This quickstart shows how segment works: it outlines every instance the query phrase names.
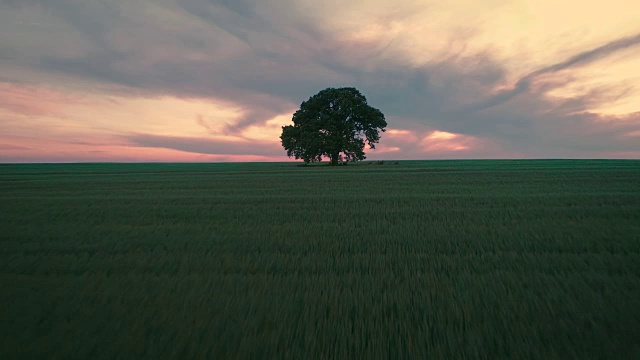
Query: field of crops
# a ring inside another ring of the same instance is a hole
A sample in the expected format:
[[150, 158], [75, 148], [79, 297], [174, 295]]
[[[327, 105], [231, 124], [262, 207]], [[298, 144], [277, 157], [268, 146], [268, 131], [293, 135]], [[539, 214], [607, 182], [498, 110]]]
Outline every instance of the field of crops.
[[295, 164], [120, 164], [0, 165], [0, 358], [218, 358], [462, 358], [640, 358], [640, 161], [527, 161], [422, 161], [336, 167], [320, 166], [300, 167]]

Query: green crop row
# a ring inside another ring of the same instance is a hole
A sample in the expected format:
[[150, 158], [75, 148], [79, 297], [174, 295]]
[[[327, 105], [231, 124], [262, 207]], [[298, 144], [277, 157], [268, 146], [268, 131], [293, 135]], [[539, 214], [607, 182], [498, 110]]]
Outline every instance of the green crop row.
[[516, 161], [409, 161], [384, 163], [379, 166], [301, 167], [291, 163], [219, 164], [98, 164], [0, 165], [0, 357], [5, 358], [354, 358], [638, 358], [640, 351], [640, 161], [522, 160]]

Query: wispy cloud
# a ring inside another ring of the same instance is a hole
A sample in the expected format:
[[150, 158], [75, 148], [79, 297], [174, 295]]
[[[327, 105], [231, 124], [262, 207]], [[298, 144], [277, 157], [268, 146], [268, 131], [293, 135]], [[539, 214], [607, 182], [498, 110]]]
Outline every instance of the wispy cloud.
[[564, 61], [536, 70], [518, 80], [513, 89], [501, 92], [485, 101], [463, 107], [462, 113], [479, 111], [502, 104], [516, 96], [530, 90], [533, 82], [538, 78], [544, 75], [561, 71], [566, 69], [585, 65], [608, 56], [616, 52], [640, 45], [640, 33], [636, 35], [616, 40], [595, 48], [577, 54]]
[[180, 137], [143, 134], [133, 134], [126, 138], [132, 145], [137, 146], [153, 148], [165, 148], [200, 154], [242, 155], [265, 156], [282, 156], [282, 149], [277, 144], [252, 141], [235, 141], [213, 140], [206, 138]]

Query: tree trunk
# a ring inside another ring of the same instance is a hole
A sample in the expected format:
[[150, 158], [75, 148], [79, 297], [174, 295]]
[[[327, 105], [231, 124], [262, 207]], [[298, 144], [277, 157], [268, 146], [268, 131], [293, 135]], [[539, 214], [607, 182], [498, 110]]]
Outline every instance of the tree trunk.
[[339, 153], [335, 153], [330, 155], [331, 165], [334, 166], [338, 165], [339, 155]]

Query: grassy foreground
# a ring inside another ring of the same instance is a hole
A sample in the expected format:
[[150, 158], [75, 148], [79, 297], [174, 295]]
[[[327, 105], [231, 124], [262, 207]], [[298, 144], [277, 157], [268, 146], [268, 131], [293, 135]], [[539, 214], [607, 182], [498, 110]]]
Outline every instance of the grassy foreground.
[[254, 358], [459, 358], [638, 358], [640, 354], [640, 161], [424, 161], [338, 167], [298, 167], [293, 164], [134, 164], [0, 165], [0, 358]]

